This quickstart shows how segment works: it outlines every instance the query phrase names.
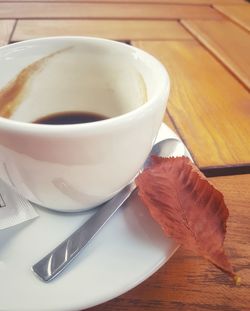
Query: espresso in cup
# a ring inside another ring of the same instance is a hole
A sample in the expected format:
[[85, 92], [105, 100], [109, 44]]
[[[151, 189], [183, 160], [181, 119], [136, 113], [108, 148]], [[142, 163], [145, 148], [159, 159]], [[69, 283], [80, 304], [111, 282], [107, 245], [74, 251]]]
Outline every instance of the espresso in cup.
[[108, 118], [104, 116], [99, 114], [94, 113], [74, 112], [65, 112], [61, 113], [57, 113], [46, 116], [45, 116], [34, 121], [32, 122], [38, 124], [58, 125], [75, 124], [84, 123], [95, 122], [107, 119]]
[[104, 39], [79, 37], [52, 37], [25, 41], [0, 48], [0, 178], [30, 201], [51, 209], [68, 212], [86, 210], [105, 202], [123, 188], [137, 173], [151, 149], [161, 124], [166, 106], [169, 89], [168, 76], [163, 66], [152, 56], [141, 50], [125, 44]]

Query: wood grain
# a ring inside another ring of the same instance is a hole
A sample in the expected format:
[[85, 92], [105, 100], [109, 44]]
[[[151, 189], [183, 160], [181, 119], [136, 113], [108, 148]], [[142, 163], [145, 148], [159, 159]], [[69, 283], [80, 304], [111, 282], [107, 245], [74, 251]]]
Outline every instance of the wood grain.
[[194, 18], [213, 19], [218, 19], [222, 18], [221, 14], [209, 6], [191, 5], [186, 6], [178, 5], [159, 4], [117, 3], [98, 3], [64, 2], [60, 3], [48, 2], [0, 2], [0, 18], [109, 18], [132, 19], [190, 19]]
[[197, 20], [193, 21], [181, 21], [197, 39], [201, 42], [225, 64], [246, 86], [248, 88], [250, 88], [250, 37], [248, 33], [244, 30], [233, 23], [229, 21], [225, 20], [221, 21], [206, 21]]
[[226, 311], [249, 311], [250, 301], [250, 297], [249, 293], [250, 287], [250, 216], [249, 212], [250, 194], [249, 188], [250, 180], [250, 175], [241, 175], [215, 178], [209, 179], [218, 189], [224, 193], [225, 200], [230, 212], [227, 229], [227, 234], [225, 242], [225, 248], [231, 261], [242, 280], [242, 285], [236, 287], [228, 276], [225, 275], [205, 260], [196, 256], [190, 252], [179, 249], [169, 261], [161, 269], [145, 282], [129, 292], [111, 301], [96, 307], [89, 309], [89, 311], [160, 311], [213, 311], [217, 310]]
[[217, 61], [201, 46], [197, 42], [190, 40], [184, 41], [167, 41], [163, 42], [159, 41], [139, 41], [133, 42], [134, 45], [143, 49], [155, 55], [166, 67], [169, 72], [171, 81], [171, 94], [168, 106], [168, 110], [175, 123], [182, 138], [187, 145], [199, 167], [203, 169], [212, 166], [220, 167], [225, 166], [250, 164], [250, 146], [249, 142], [250, 132], [250, 95], [244, 87]]
[[125, 20], [122, 22], [119, 20], [19, 20], [12, 38], [13, 41], [18, 41], [32, 38], [48, 36], [67, 35], [78, 35], [95, 36], [118, 40], [125, 40], [138, 39], [142, 40], [147, 39], [190, 39], [191, 35], [176, 21], [158, 21], [152, 20], [148, 21], [142, 20]]
[[15, 21], [13, 20], [0, 20], [0, 46], [2, 46], [8, 43], [15, 24]]
[[[45, 1], [52, 2], [96, 2], [103, 3], [101, 2], [107, 3], [111, 2], [126, 3], [157, 3], [178, 4], [196, 4], [200, 5], [219, 4], [238, 4], [245, 3], [245, 0], [44, 0], [45, 3]], [[41, 0], [22, 0], [19, 2], [41, 2]], [[15, 2], [18, 0], [0, 0], [0, 2]]]
[[247, 30], [250, 31], [250, 4], [245, 4], [247, 5], [218, 5], [214, 6], [217, 10], [224, 14], [229, 18], [235, 22], [240, 25]]

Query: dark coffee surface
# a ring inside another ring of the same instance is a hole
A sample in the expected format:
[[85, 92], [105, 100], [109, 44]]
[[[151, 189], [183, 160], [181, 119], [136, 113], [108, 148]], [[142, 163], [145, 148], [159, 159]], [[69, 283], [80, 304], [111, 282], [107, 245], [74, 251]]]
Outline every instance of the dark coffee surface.
[[87, 123], [99, 121], [107, 119], [107, 117], [103, 115], [89, 112], [76, 112], [72, 111], [74, 112], [63, 112], [51, 114], [38, 119], [32, 122], [40, 125], [41, 124], [57, 125], [74, 124]]

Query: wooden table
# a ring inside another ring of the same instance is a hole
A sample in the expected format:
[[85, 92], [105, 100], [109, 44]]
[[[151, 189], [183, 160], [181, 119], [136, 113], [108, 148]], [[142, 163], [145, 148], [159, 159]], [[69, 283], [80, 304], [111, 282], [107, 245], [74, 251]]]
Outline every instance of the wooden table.
[[250, 310], [250, 97], [249, 93], [250, 83], [250, 4], [242, 0], [93, 0], [86, 1], [82, 0], [31, 0], [23, 1], [0, 0], [0, 45], [36, 37], [60, 35], [92, 35], [124, 41], [150, 52], [162, 61], [168, 70], [172, 81], [171, 93], [165, 120], [181, 137], [189, 149], [197, 165], [224, 194], [230, 213], [225, 246], [232, 262], [242, 279], [242, 285], [236, 287], [229, 278], [204, 260], [180, 248], [166, 265], [145, 282], [129, 292], [109, 302], [91, 309], [93, 311], [133, 311], [146, 310], [150, 311], [181, 310], [225, 310], [229, 311]]

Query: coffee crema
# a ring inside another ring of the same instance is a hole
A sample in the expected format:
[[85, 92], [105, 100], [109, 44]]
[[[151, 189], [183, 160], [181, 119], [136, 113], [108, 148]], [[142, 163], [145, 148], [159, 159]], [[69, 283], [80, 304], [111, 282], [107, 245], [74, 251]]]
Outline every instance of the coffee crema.
[[61, 112], [48, 115], [47, 115], [36, 120], [31, 123], [39, 124], [56, 125], [61, 125], [78, 124], [94, 122], [104, 120], [109, 118], [105, 116], [100, 114], [89, 112], [88, 112], [66, 111], [68, 112]]

